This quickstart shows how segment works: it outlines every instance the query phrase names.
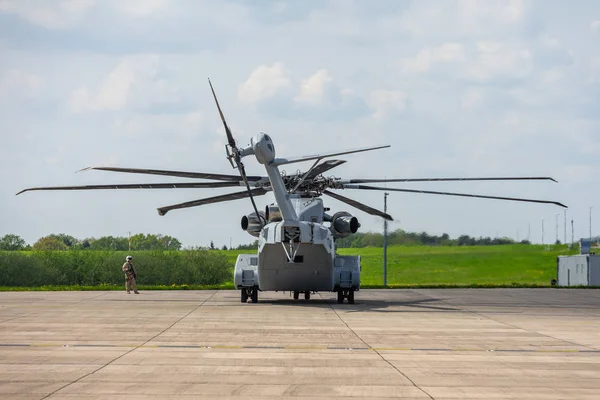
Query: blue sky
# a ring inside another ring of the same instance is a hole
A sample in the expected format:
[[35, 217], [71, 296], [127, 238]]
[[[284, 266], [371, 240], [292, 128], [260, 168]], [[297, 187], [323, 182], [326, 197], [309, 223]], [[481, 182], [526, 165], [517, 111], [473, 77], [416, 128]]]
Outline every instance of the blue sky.
[[[19, 233], [29, 244], [49, 233], [67, 233], [79, 238], [134, 233], [161, 233], [177, 237], [187, 246], [249, 243], [254, 239], [239, 228], [240, 218], [253, 210], [248, 199], [174, 211], [160, 218], [155, 208], [233, 191], [222, 189], [45, 192], [15, 193], [26, 187], [112, 183], [172, 182], [185, 180], [91, 171], [74, 174], [79, 168], [96, 165], [234, 173], [224, 155], [225, 136], [206, 80], [210, 76], [238, 143], [244, 145], [260, 130], [271, 134], [280, 158], [389, 143], [392, 148], [343, 157], [347, 162], [328, 173], [343, 178], [493, 176], [552, 176], [560, 183], [546, 182], [392, 184], [388, 186], [557, 200], [568, 205], [567, 220], [574, 219], [575, 237], [588, 236], [591, 205], [594, 235], [600, 230], [600, 128], [600, 4], [596, 1], [356, 1], [302, 1], [72, 0], [52, 1], [0, 0], [0, 180], [0, 234]], [[564, 237], [564, 211], [557, 206], [414, 194], [392, 193], [388, 198], [388, 211], [395, 219], [390, 228], [460, 236], [504, 236], [541, 242], [543, 218], [545, 243], [555, 240], [558, 215], [560, 241]], [[333, 211], [347, 210], [358, 216], [362, 231], [382, 231], [382, 220], [328, 198], [324, 199]], [[345, 190], [341, 194], [383, 209], [383, 193]], [[249, 174], [263, 174], [259, 164], [251, 160], [245, 162]], [[288, 173], [309, 167], [306, 163], [287, 166]], [[271, 194], [257, 200], [260, 208], [273, 199]], [[569, 221], [566, 239], [572, 239]]]

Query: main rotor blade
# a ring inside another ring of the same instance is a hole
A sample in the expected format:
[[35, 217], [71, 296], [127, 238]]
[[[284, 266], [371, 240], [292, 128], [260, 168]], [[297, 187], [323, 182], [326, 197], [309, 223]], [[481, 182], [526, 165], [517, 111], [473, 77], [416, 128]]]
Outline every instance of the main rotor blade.
[[[259, 216], [259, 213], [252, 195], [252, 191], [249, 185], [248, 180], [243, 163], [241, 161], [241, 157], [231, 131], [227, 124], [223, 113], [221, 109], [215, 92], [210, 79], [208, 79], [209, 83], [217, 108], [225, 129], [229, 146], [230, 146], [233, 152], [233, 157], [240, 175], [244, 182], [247, 189], [248, 195], [251, 201], [253, 207], [257, 216]], [[260, 216], [259, 219], [262, 227], [266, 221], [260, 221]]]
[[[310, 180], [322, 174], [327, 171], [340, 165], [346, 162], [345, 160], [328, 160], [318, 165], [312, 170], [310, 172], [305, 179], [306, 180]], [[301, 176], [304, 174], [300, 174]]]
[[161, 189], [184, 188], [216, 188], [241, 186], [242, 182], [197, 182], [195, 183], [187, 182], [185, 183], [160, 183], [138, 184], [116, 184], [94, 185], [72, 186], [40, 187], [28, 188], [16, 193], [16, 195], [29, 191], [42, 190], [84, 190], [107, 189]]
[[231, 131], [227, 124], [216, 95], [211, 82], [210, 79], [208, 79], [211, 90], [212, 93], [220, 116], [225, 129], [226, 134], [228, 142], [228, 143], [232, 148], [236, 148], [236, 144]]
[[380, 211], [364, 204], [359, 202], [329, 191], [325, 189], [322, 193], [330, 196], [338, 200], [350, 205], [363, 211], [369, 214], [379, 216], [387, 220], [393, 221], [393, 218], [388, 214]]
[[406, 179], [402, 178], [396, 179], [352, 179], [339, 181], [339, 183], [344, 184], [367, 183], [399, 182], [421, 182], [454, 181], [492, 181], [515, 180], [550, 180], [556, 182], [556, 180], [550, 177], [482, 177], [480, 178], [410, 178]]
[[192, 201], [169, 206], [158, 208], [159, 215], [163, 216], [170, 210], [186, 208], [232, 200], [240, 199], [248, 197], [252, 195], [258, 196], [267, 193], [267, 190], [262, 188], [257, 188], [249, 191], [238, 192]]
[[[240, 177], [236, 175], [229, 175], [208, 173], [196, 172], [175, 171], [148, 169], [127, 168], [113, 167], [88, 167], [76, 172], [80, 172], [90, 170], [99, 170], [117, 172], [132, 173], [156, 175], [182, 177], [189, 178], [208, 179], [228, 181], [240, 181]], [[248, 179], [254, 181], [262, 179], [260, 176], [249, 176]]]
[[332, 153], [319, 155], [311, 155], [307, 156], [297, 157], [286, 159], [275, 159], [270, 165], [276, 166], [312, 160], [335, 156], [348, 154], [362, 152], [379, 149], [390, 147], [390, 145], [382, 145], [384, 146], [379, 146], [363, 148]]
[[526, 202], [541, 203], [546, 204], [553, 204], [557, 205], [561, 207], [568, 208], [567, 206], [561, 203], [553, 201], [518, 198], [494, 196], [481, 195], [460, 193], [444, 192], [432, 191], [416, 190], [392, 188], [387, 188], [375, 187], [363, 185], [344, 185], [344, 189], [353, 189], [374, 190], [391, 191], [415, 193], [444, 195], [455, 196], [468, 197], [492, 199], [515, 201]]

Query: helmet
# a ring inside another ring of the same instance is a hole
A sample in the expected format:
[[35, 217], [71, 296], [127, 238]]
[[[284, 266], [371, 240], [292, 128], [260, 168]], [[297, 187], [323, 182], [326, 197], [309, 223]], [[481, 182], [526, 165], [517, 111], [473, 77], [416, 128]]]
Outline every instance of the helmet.
[[132, 258], [133, 257], [128, 255], [126, 258], [127, 261], [131, 260]]

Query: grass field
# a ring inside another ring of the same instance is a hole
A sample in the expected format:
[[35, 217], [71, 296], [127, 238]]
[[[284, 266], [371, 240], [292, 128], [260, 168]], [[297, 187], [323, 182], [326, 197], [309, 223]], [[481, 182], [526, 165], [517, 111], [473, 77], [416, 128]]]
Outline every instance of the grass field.
[[[577, 249], [569, 250], [566, 245], [500, 245], [490, 246], [389, 246], [387, 253], [387, 287], [520, 287], [549, 287], [551, 279], [556, 278], [556, 257], [560, 255], [579, 254]], [[383, 287], [383, 248], [365, 248], [351, 249], [338, 249], [340, 255], [361, 255], [361, 288]], [[200, 289], [233, 288], [233, 267], [238, 254], [253, 252], [246, 250], [214, 250], [214, 256], [225, 256], [230, 269], [229, 279], [217, 285], [203, 285], [180, 281], [148, 285], [139, 284], [140, 288], [146, 290], [173, 289], [177, 290]], [[93, 285], [50, 285], [23, 287], [0, 287], [0, 290], [123, 290], [120, 284]], [[139, 275], [144, 275], [144, 262], [137, 265]], [[116, 262], [115, 272], [120, 275], [120, 264]], [[150, 258], [153, 264], [159, 260]], [[158, 265], [153, 268], [163, 269]]]
[[[389, 286], [439, 285], [450, 286], [505, 286], [509, 285], [550, 286], [550, 281], [556, 277], [556, 257], [560, 255], [577, 254], [579, 251], [569, 251], [567, 246], [503, 245], [499, 246], [441, 247], [416, 246], [412, 247], [395, 246], [387, 249], [387, 282]], [[339, 254], [360, 254], [362, 267], [361, 285], [381, 285], [383, 281], [383, 249], [362, 249], [357, 253], [353, 253], [353, 249], [340, 249]]]

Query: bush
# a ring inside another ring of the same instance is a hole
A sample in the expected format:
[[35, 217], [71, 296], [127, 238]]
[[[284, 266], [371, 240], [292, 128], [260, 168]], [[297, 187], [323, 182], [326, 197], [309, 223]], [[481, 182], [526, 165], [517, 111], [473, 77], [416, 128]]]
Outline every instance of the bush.
[[203, 250], [165, 251], [134, 251], [130, 252], [101, 250], [96, 251], [84, 250], [71, 250], [69, 251], [24, 251], [18, 252], [0, 251], [0, 286], [77, 285], [123, 284], [124, 278], [121, 268], [125, 260], [126, 255], [131, 254], [134, 258], [133, 262], [137, 272], [137, 284], [158, 285], [186, 284], [195, 285], [219, 284], [232, 280], [231, 267], [225, 254]]

